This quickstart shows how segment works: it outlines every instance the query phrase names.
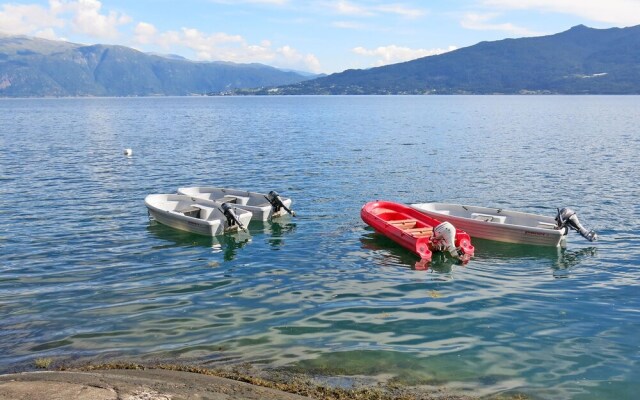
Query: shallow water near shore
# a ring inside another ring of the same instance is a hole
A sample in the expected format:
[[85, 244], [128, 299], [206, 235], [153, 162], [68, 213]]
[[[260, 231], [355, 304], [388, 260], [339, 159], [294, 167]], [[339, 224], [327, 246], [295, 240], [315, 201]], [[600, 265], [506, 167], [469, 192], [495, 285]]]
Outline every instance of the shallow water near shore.
[[[243, 362], [326, 375], [357, 375], [390, 378], [406, 384], [442, 385], [464, 393], [485, 394], [516, 392], [543, 399], [630, 399], [640, 388], [640, 208], [637, 201], [640, 142], [639, 96], [502, 96], [270, 97], [75, 99], [0, 99], [0, 314], [0, 370], [7, 371], [31, 364], [36, 357], [169, 359], [210, 364]], [[477, 255], [465, 266], [437, 257], [427, 271], [415, 270], [416, 257], [365, 226], [359, 215], [361, 205], [375, 198], [403, 202], [443, 201], [497, 207], [549, 215], [565, 205], [576, 210], [584, 226], [597, 230], [601, 240], [591, 244], [572, 231], [566, 249], [542, 248], [474, 240]], [[293, 198], [298, 217], [250, 224], [250, 233], [209, 238], [176, 231], [149, 220], [143, 199], [149, 193], [168, 193], [192, 184], [276, 191]], [[125, 148], [133, 148], [132, 157], [122, 155]]]

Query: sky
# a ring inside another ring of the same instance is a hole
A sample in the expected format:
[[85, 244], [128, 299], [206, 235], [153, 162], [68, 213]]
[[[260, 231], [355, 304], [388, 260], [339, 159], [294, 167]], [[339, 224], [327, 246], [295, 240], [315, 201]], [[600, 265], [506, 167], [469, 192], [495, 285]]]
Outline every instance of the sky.
[[144, 52], [179, 55], [194, 61], [226, 61], [238, 63], [260, 63], [280, 68], [317, 73], [331, 73], [386, 65], [442, 53], [486, 41], [554, 34], [580, 24], [599, 29], [640, 25], [640, 0], [399, 0], [395, 1], [357, 0], [50, 0], [0, 1], [0, 34], [26, 35], [85, 44], [112, 44], [128, 46]]

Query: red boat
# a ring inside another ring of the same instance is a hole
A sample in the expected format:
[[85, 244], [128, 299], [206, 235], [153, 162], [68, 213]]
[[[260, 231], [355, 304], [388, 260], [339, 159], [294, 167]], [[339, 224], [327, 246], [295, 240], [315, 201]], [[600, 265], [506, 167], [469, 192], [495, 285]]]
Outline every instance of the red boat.
[[461, 230], [457, 230], [450, 222], [442, 222], [405, 205], [386, 201], [375, 201], [364, 204], [361, 210], [361, 218], [366, 223], [382, 234], [421, 257], [422, 261], [431, 261], [432, 251], [447, 251], [454, 257], [466, 262], [474, 255], [474, 248], [468, 234]]

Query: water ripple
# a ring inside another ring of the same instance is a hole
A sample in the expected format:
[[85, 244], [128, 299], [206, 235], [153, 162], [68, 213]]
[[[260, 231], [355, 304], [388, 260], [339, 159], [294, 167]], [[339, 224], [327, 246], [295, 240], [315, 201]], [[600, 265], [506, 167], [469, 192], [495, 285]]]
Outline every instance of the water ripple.
[[[0, 155], [0, 304], [3, 324], [0, 333], [0, 370], [26, 367], [35, 357], [132, 357], [209, 363], [248, 361], [324, 374], [390, 376], [410, 384], [442, 385], [482, 394], [519, 391], [537, 398], [629, 398], [640, 380], [638, 351], [640, 305], [636, 291], [640, 275], [640, 209], [634, 195], [639, 148], [636, 97], [398, 97], [83, 99], [0, 100], [3, 151]], [[556, 207], [575, 207], [585, 225], [598, 231], [602, 240], [591, 245], [572, 233], [567, 249], [538, 248], [474, 240], [477, 255], [466, 266], [438, 256], [427, 270], [416, 270], [416, 257], [366, 227], [359, 217], [360, 206], [373, 198], [409, 202], [437, 200], [486, 205], [554, 215]], [[294, 198], [299, 217], [250, 225], [250, 234], [207, 238], [176, 231], [148, 220], [143, 200], [148, 193], [169, 192], [186, 185], [214, 185], [278, 191]], [[124, 147], [135, 149], [131, 159], [121, 155]]]

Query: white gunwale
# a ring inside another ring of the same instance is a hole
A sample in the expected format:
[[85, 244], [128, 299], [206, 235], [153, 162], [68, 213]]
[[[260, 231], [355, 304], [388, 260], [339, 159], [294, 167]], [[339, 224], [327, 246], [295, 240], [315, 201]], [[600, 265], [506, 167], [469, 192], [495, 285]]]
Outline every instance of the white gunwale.
[[557, 229], [555, 219], [551, 217], [516, 211], [495, 208], [444, 203], [416, 203], [410, 205], [417, 210], [439, 220], [451, 222], [456, 228], [463, 229], [472, 237], [503, 242], [545, 246], [564, 246], [566, 242], [565, 229]]

